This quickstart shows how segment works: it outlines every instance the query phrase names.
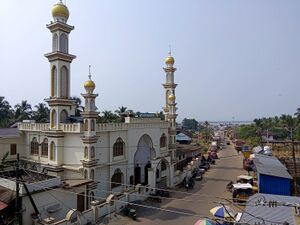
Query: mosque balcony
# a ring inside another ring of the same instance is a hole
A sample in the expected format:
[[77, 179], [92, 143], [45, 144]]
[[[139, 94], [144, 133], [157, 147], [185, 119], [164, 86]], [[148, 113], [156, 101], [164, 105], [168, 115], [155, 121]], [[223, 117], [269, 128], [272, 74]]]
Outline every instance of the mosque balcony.
[[130, 129], [139, 128], [158, 128], [166, 129], [169, 127], [169, 123], [161, 120], [160, 118], [130, 118], [127, 122], [123, 123], [101, 123], [97, 124], [96, 129], [97, 132], [114, 131], [126, 130]]
[[44, 55], [47, 59], [48, 57], [49, 62], [51, 62], [57, 60], [61, 60], [71, 63], [76, 57], [77, 56], [73, 55], [59, 51], [53, 51], [55, 52], [48, 53]]
[[28, 122], [24, 122], [22, 123], [18, 123], [18, 129], [22, 131], [45, 131], [49, 130], [50, 126], [50, 124], [48, 123], [37, 123], [33, 122], [27, 123]]
[[[50, 124], [48, 123], [37, 123], [31, 122], [29, 123], [26, 122], [22, 123], [18, 123], [18, 129], [21, 131], [50, 131]], [[57, 130], [59, 130], [65, 133], [79, 133], [84, 129], [80, 128], [83, 126], [79, 123], [67, 124], [60, 123], [58, 129], [54, 129]]]
[[178, 84], [172, 83], [166, 83], [162, 85], [164, 86], [162, 87], [167, 88], [173, 88], [173, 89], [177, 87]]
[[47, 28], [52, 32], [59, 31], [63, 31], [67, 33], [70, 33], [74, 28], [74, 26], [71, 26], [65, 23], [63, 23], [58, 21], [56, 22], [52, 22], [46, 26], [48, 27]]

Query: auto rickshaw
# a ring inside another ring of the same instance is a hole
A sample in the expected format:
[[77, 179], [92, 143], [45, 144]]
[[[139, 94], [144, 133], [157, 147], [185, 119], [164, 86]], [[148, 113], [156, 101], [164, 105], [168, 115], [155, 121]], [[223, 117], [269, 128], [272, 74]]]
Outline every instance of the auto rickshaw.
[[240, 175], [238, 176], [237, 177], [237, 183], [248, 183], [252, 185], [253, 185], [253, 181], [254, 183], [253, 178], [252, 176], [244, 175]]
[[251, 184], [247, 183], [235, 183], [237, 184], [233, 184], [233, 193], [232, 191], [233, 202], [242, 203], [246, 202], [251, 195], [253, 195], [253, 188]]

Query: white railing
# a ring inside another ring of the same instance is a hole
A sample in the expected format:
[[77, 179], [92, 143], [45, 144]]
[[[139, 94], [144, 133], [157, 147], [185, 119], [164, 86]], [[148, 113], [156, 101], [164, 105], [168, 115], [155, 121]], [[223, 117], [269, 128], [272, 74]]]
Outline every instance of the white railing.
[[48, 123], [18, 123], [18, 129], [21, 130], [36, 131], [40, 131], [49, 130], [50, 124]]
[[[159, 124], [157, 121], [152, 123], [149, 122], [149, 121], [145, 123], [105, 123], [97, 124], [96, 129], [97, 132], [110, 131], [127, 130], [131, 128], [154, 128], [158, 127], [163, 128], [168, 128], [169, 124], [167, 122], [161, 121], [159, 118]], [[149, 118], [144, 118], [147, 119]]]

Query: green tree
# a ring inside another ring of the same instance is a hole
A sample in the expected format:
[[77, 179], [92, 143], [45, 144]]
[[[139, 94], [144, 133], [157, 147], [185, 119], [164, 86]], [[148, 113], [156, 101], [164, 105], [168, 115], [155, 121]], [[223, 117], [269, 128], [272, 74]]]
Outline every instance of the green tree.
[[28, 100], [22, 100], [20, 104], [17, 104], [14, 106], [15, 110], [15, 117], [16, 121], [20, 122], [27, 119], [31, 119], [32, 117], [32, 110], [31, 105], [26, 101]]
[[33, 112], [35, 121], [37, 122], [44, 123], [48, 121], [49, 121], [49, 117], [50, 111], [48, 107], [43, 103], [37, 103], [39, 104], [35, 105], [36, 111]]
[[14, 116], [14, 112], [12, 108], [7, 100], [5, 100], [5, 97], [1, 96], [0, 97], [0, 128], [4, 128], [9, 126], [13, 121]]
[[190, 119], [184, 118], [182, 122], [182, 125], [188, 129], [191, 130], [198, 130], [198, 121], [197, 121], [194, 119]]
[[99, 116], [97, 122], [103, 123], [116, 122], [120, 122], [120, 117], [118, 115], [106, 110], [107, 111], [103, 111], [102, 114], [102, 116]]
[[72, 96], [71, 99], [75, 101], [75, 116], [81, 116], [81, 112], [85, 109], [84, 108], [81, 104], [82, 104], [81, 98], [77, 96]]
[[114, 111], [116, 112], [114, 113], [117, 113], [120, 117], [122, 113], [126, 112], [127, 108], [127, 107], [122, 106], [117, 108], [119, 109]]

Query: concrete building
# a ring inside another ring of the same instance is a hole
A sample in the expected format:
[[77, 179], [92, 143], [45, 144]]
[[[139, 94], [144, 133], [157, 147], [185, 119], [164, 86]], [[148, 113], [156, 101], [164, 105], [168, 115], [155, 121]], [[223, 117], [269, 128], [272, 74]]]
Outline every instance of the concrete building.
[[[119, 123], [97, 123], [98, 110], [101, 106], [96, 107], [95, 100], [98, 96], [95, 92], [96, 85], [92, 79], [90, 70], [87, 81], [83, 83], [84, 90], [81, 95], [84, 99], [84, 110], [81, 115], [83, 122], [70, 123], [69, 118], [75, 114], [75, 102], [70, 98], [71, 70], [71, 65], [76, 56], [70, 53], [69, 42], [74, 26], [68, 25], [69, 12], [67, 6], [60, 1], [52, 7], [53, 20], [47, 26], [52, 35], [52, 51], [44, 55], [50, 63], [50, 95], [45, 100], [50, 108], [50, 123], [37, 123], [30, 121], [18, 123], [18, 128], [0, 131], [1, 152], [10, 151], [10, 159], [15, 159], [16, 153], [20, 154], [21, 163], [23, 168], [32, 170], [56, 177], [62, 180], [88, 180], [95, 181], [85, 186], [88, 196], [101, 196], [105, 197], [112, 193], [118, 193], [122, 192], [131, 185], [141, 184], [154, 187], [158, 186], [174, 187], [174, 166], [176, 162], [176, 104], [174, 74], [176, 70], [173, 66], [175, 61], [170, 52], [165, 61], [166, 65], [164, 69], [166, 76], [166, 82], [162, 85], [165, 89], [165, 104], [163, 108], [165, 116], [165, 121], [158, 118], [125, 117], [125, 122]], [[83, 200], [79, 210], [86, 210], [90, 205], [90, 199], [87, 195]], [[77, 201], [82, 201], [78, 196]], [[78, 207], [78, 202], [74, 205]]]

